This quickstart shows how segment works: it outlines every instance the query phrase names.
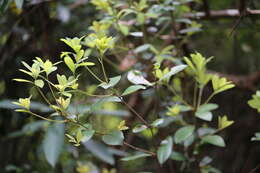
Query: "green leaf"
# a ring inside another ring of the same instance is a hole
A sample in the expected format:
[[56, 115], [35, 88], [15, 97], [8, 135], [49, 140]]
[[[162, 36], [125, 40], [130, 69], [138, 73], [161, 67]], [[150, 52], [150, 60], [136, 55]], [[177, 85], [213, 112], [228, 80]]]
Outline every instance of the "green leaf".
[[217, 104], [207, 103], [209, 104], [204, 104], [200, 106], [199, 107], [197, 111], [200, 112], [208, 112], [214, 110], [218, 108], [218, 105]]
[[141, 89], [146, 89], [146, 87], [142, 85], [133, 85], [129, 87], [122, 93], [122, 96], [128, 95], [137, 91]]
[[68, 56], [67, 55], [64, 59], [64, 61], [65, 63], [72, 72], [75, 73], [75, 65], [72, 59]]
[[143, 131], [148, 128], [146, 125], [138, 125], [134, 127], [132, 131], [134, 133], [138, 133], [142, 131]]
[[256, 134], [255, 132], [255, 137], [253, 137], [252, 136], [251, 141], [260, 141], [260, 133], [258, 131]]
[[88, 151], [92, 153], [95, 157], [101, 160], [106, 163], [111, 164], [109, 165], [113, 165], [115, 164], [115, 160], [112, 154], [107, 146], [97, 141], [95, 141], [91, 139], [91, 140], [88, 141], [84, 143], [83, 144]]
[[195, 129], [195, 127], [193, 126], [186, 126], [184, 127], [183, 127], [177, 130], [174, 136], [175, 143], [177, 143], [177, 144], [182, 142], [189, 138], [193, 133]]
[[88, 130], [84, 129], [82, 132], [83, 138], [82, 136], [81, 142], [84, 142], [82, 143], [86, 142], [91, 139], [95, 132], [95, 130], [89, 129]]
[[137, 13], [137, 20], [139, 24], [144, 24], [145, 20], [145, 14], [141, 12]]
[[111, 145], [122, 145], [124, 138], [123, 133], [120, 131], [115, 130], [106, 135], [102, 136], [102, 139], [106, 144]]
[[135, 54], [140, 53], [146, 51], [150, 48], [150, 44], [145, 44], [143, 45], [142, 45], [138, 47], [134, 50], [134, 53], [137, 53]]
[[207, 136], [206, 136], [202, 138], [202, 142], [207, 143], [221, 147], [225, 147], [225, 143], [222, 137], [221, 137], [217, 135], [209, 135]]
[[172, 153], [170, 157], [172, 160], [181, 161], [183, 161], [188, 160], [186, 158], [182, 153], [178, 152], [172, 151]]
[[209, 112], [218, 108], [218, 106], [219, 105], [210, 103], [208, 104], [204, 104], [200, 106], [199, 107], [196, 112], [195, 115], [197, 117], [203, 120], [207, 121], [211, 121], [213, 116], [211, 112]]
[[130, 35], [136, 37], [143, 37], [143, 32], [131, 32]]
[[164, 123], [164, 119], [163, 118], [159, 118], [161, 119], [158, 119], [154, 121], [153, 122], [151, 125], [153, 127], [157, 127], [162, 124]]
[[127, 25], [119, 23], [118, 26], [119, 24], [119, 28], [122, 33], [126, 36], [129, 34], [129, 29]]
[[64, 124], [61, 124], [55, 123], [47, 129], [47, 133], [45, 135], [43, 142], [43, 149], [45, 156], [45, 157], [49, 164], [53, 166], [54, 167], [57, 162], [62, 149], [64, 144]]
[[179, 66], [172, 67], [170, 71], [171, 72], [169, 72], [163, 76], [160, 80], [160, 81], [163, 80], [168, 79], [172, 76], [180, 72], [181, 71], [182, 71], [188, 66], [186, 65], [177, 65]]
[[143, 77], [141, 72], [137, 70], [133, 70], [129, 72], [128, 71], [127, 79], [132, 83], [137, 85], [141, 85], [151, 86], [155, 85], [151, 83]]
[[139, 153], [137, 154], [136, 154], [132, 156], [125, 157], [120, 160], [124, 161], [128, 161], [135, 160], [140, 158], [149, 157], [152, 155], [144, 153]]
[[82, 135], [81, 129], [78, 129], [76, 135], [76, 139], [77, 143], [80, 143], [83, 136]]
[[35, 85], [41, 88], [43, 88], [44, 84], [43, 80], [38, 79], [40, 80], [35, 80], [34, 83]]
[[22, 8], [24, 0], [15, 0], [16, 7], [20, 9]]
[[173, 144], [172, 137], [168, 136], [165, 140], [162, 141], [160, 146], [158, 150], [157, 151], [157, 158], [160, 164], [162, 164], [166, 161], [167, 161], [170, 156], [172, 152], [172, 148]]
[[99, 86], [105, 89], [112, 88], [113, 87], [120, 81], [121, 77], [120, 75], [112, 78], [109, 78], [109, 83], [101, 83]]
[[3, 13], [8, 7], [11, 1], [9, 0], [3, 0], [0, 4], [0, 12]]
[[213, 116], [211, 112], [198, 112], [198, 110], [195, 114], [195, 116], [203, 120], [207, 121], [211, 121]]

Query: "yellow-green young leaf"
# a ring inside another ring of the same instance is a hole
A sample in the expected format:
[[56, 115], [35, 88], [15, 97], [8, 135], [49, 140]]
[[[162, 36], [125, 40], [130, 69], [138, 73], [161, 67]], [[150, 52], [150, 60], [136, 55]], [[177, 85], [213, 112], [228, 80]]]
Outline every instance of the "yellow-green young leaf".
[[166, 114], [166, 115], [171, 116], [175, 116], [179, 114], [181, 110], [179, 104], [178, 106], [177, 104], [173, 106], [168, 108], [168, 110]]
[[79, 64], [78, 63], [78, 67], [83, 66], [94, 66], [96, 64], [92, 62], [84, 62]]
[[77, 143], [76, 139], [72, 136], [68, 134], [64, 134], [69, 138], [69, 142], [73, 143]]
[[12, 80], [19, 82], [32, 83], [31, 81], [23, 79], [18, 79], [16, 78]]
[[198, 71], [199, 71], [205, 68], [205, 66], [207, 62], [205, 57], [203, 57], [200, 53], [197, 53], [189, 55], [191, 56], [192, 61], [196, 67]]
[[65, 100], [65, 99], [61, 97], [60, 96], [58, 100], [57, 98], [57, 102], [61, 105], [63, 109], [67, 109], [68, 105], [69, 107], [70, 101], [70, 97]]
[[76, 57], [76, 62], [77, 62], [82, 58], [84, 54], [84, 50], [81, 50], [77, 52]]
[[49, 74], [57, 69], [57, 67], [53, 66], [52, 62], [48, 60], [43, 64], [43, 68], [47, 75], [49, 75]]
[[[29, 111], [24, 109], [17, 109], [14, 111], [19, 112], [29, 113]], [[15, 104], [14, 101], [13, 103]]]
[[192, 62], [186, 57], [184, 57], [184, 60], [190, 69], [194, 72], [196, 71], [196, 70]]
[[121, 131], [126, 130], [130, 128], [125, 125], [125, 120], [124, 120], [120, 122], [117, 128], [119, 128], [117, 129]]
[[248, 101], [249, 106], [255, 109], [260, 113], [260, 91], [257, 91], [256, 94], [253, 95], [251, 100]]
[[41, 88], [43, 88], [44, 84], [43, 80], [38, 79], [40, 80], [35, 80], [34, 83], [35, 85]]
[[138, 133], [143, 131], [148, 128], [146, 125], [137, 125], [133, 128], [132, 132], [134, 133]]
[[15, 104], [19, 106], [23, 107], [29, 110], [30, 106], [30, 101], [31, 97], [27, 98], [22, 99], [24, 98], [19, 98], [18, 102], [13, 102], [13, 104]]
[[223, 129], [233, 124], [234, 122], [235, 121], [230, 121], [228, 120], [226, 115], [222, 116], [224, 117], [218, 117], [218, 127], [219, 129]]
[[33, 74], [31, 72], [21, 69], [18, 70], [28, 75], [33, 77]]
[[129, 30], [128, 26], [123, 24], [119, 23], [119, 28], [122, 33], [126, 36], [129, 34]]
[[65, 75], [61, 75], [57, 74], [57, 79], [59, 84], [62, 85], [67, 85], [67, 81], [68, 83], [66, 76]]
[[143, 24], [145, 21], [145, 14], [141, 12], [137, 13], [137, 20], [139, 24]]
[[67, 55], [64, 59], [64, 61], [65, 63], [72, 72], [75, 73], [75, 65], [72, 59], [68, 56]]
[[83, 136], [81, 130], [79, 129], [76, 134], [76, 140], [78, 144], [81, 142]]
[[72, 54], [72, 52], [61, 52], [60, 57], [61, 58], [65, 57], [63, 56], [69, 56], [67, 55]]
[[214, 91], [215, 94], [219, 93], [232, 88], [236, 86], [230, 81], [227, 81], [227, 79], [223, 77], [223, 78], [218, 77], [220, 76], [214, 75], [212, 78], [212, 84]]

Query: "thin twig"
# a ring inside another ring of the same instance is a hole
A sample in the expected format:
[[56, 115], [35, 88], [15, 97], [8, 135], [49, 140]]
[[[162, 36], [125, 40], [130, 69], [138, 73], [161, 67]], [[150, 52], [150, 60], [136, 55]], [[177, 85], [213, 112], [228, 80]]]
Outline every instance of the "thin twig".
[[68, 121], [66, 120], [55, 120], [47, 118], [44, 117], [34, 113], [30, 111], [28, 113], [37, 117], [44, 120], [52, 122], [61, 123], [65, 123]]
[[148, 127], [150, 128], [151, 127], [149, 123], [145, 120], [144, 120], [142, 116], [138, 113], [130, 106], [124, 101], [122, 97], [118, 96], [118, 97], [122, 102], [123, 103], [127, 106], [128, 109], [136, 115], [139, 119], [141, 121]]
[[105, 81], [102, 80], [93, 72], [92, 71], [89, 67], [85, 66], [84, 67], [88, 70], [89, 74], [90, 72], [92, 76], [100, 82], [103, 83]]
[[156, 153], [143, 149], [132, 145], [124, 141], [123, 144], [135, 150], [150, 154], [153, 156], [156, 156]]

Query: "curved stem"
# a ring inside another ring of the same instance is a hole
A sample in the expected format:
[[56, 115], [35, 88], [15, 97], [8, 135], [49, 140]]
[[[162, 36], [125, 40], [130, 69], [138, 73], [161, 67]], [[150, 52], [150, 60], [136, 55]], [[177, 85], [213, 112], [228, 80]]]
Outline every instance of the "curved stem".
[[207, 104], [213, 97], [215, 94], [216, 93], [212, 93], [208, 98], [203, 104]]
[[85, 66], [84, 67], [88, 70], [89, 74], [90, 72], [92, 76], [100, 82], [103, 83], [104, 81], [99, 78], [89, 67]]
[[39, 88], [39, 87], [36, 86], [37, 90], [45, 101], [48, 105], [51, 105], [50, 101], [49, 101], [43, 93]]
[[68, 121], [66, 120], [55, 120], [47, 118], [44, 117], [34, 113], [30, 111], [27, 112], [41, 119], [52, 122], [61, 123], [65, 123]]
[[108, 79], [104, 66], [103, 60], [103, 56], [102, 54], [100, 59], [99, 57], [99, 61], [101, 65], [102, 70], [104, 77], [106, 83], [108, 83]]
[[117, 96], [122, 102], [123, 103], [127, 106], [127, 108], [137, 116], [141, 122], [143, 122], [149, 129], [151, 127], [149, 123], [145, 120], [144, 120], [142, 116], [138, 113], [130, 106], [124, 101], [122, 97], [118, 96]]
[[132, 145], [124, 141], [123, 144], [129, 147], [130, 148], [134, 149], [135, 150], [150, 154], [153, 156], [156, 156], [156, 153], [143, 149]]
[[203, 89], [203, 87], [199, 88], [199, 93], [198, 97], [197, 108], [196, 106], [197, 110], [199, 106], [200, 106], [202, 97]]

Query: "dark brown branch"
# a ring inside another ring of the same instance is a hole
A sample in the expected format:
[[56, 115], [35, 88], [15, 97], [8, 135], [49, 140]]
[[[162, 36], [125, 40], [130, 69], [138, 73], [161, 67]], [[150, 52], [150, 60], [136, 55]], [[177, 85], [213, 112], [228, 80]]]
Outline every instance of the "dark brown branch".
[[206, 16], [206, 17], [210, 17], [210, 9], [209, 5], [208, 0], [203, 0], [203, 4]]
[[[210, 14], [209, 18], [205, 12], [188, 13], [184, 14], [184, 17], [194, 19], [212, 19], [225, 18], [229, 18], [240, 17], [240, 11], [237, 9], [229, 9], [225, 10], [212, 10], [211, 9]], [[260, 17], [260, 10], [245, 9], [245, 16], [254, 16], [259, 15]]]

